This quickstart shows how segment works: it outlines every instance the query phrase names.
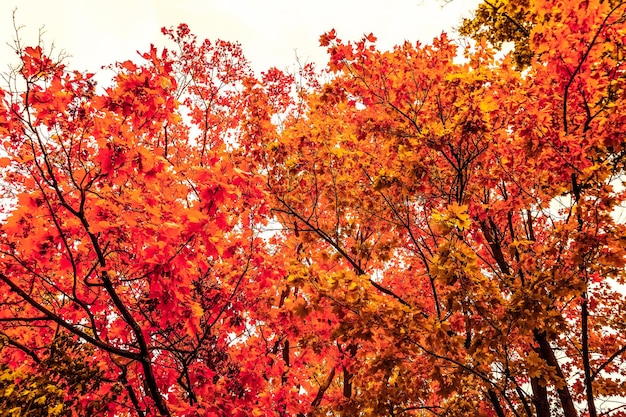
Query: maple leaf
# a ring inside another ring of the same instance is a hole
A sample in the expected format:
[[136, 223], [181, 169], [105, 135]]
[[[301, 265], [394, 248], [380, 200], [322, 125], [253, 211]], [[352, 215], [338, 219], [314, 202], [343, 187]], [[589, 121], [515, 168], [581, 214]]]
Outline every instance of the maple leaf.
[[335, 29], [330, 30], [332, 31], [326, 33], [321, 36], [320, 37], [319, 41], [321, 46], [325, 47], [330, 45], [336, 38], [336, 33]]

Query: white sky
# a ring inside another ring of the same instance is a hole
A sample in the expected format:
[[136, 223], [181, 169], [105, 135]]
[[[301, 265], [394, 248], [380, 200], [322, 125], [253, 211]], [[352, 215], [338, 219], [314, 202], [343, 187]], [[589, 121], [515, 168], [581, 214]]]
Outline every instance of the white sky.
[[62, 49], [70, 55], [70, 69], [97, 71], [101, 66], [128, 59], [135, 59], [137, 50], [146, 51], [151, 43], [162, 45], [165, 39], [159, 31], [162, 26], [176, 26], [182, 22], [186, 23], [199, 39], [221, 39], [240, 42], [248, 59], [256, 70], [263, 70], [273, 66], [283, 69], [293, 68], [297, 54], [301, 62], [315, 62], [323, 67], [326, 63], [326, 53], [318, 44], [320, 34], [335, 28], [340, 38], [346, 40], [356, 40], [372, 31], [378, 38], [378, 47], [387, 49], [406, 40], [428, 42], [443, 31], [449, 32], [478, 4], [478, 0], [455, 0], [444, 6], [444, 0], [233, 0], [0, 0], [0, 72], [4, 72], [8, 63], [15, 62], [15, 56], [8, 45], [15, 37], [12, 21], [12, 12], [17, 7], [16, 22], [24, 27], [20, 34], [24, 45], [33, 45], [37, 43], [39, 29], [45, 27], [44, 42], [48, 44], [54, 42], [56, 49]]

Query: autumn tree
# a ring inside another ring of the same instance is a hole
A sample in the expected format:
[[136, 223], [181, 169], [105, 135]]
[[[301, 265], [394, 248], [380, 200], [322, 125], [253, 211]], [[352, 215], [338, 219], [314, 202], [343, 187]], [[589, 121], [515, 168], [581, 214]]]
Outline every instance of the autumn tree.
[[[333, 358], [318, 378], [330, 401], [319, 404], [319, 415], [397, 415], [404, 414], [528, 416], [625, 415], [620, 403], [610, 401], [624, 397], [624, 231], [624, 125], [622, 120], [624, 64], [618, 51], [623, 39], [626, 5], [615, 2], [534, 2], [527, 4], [540, 22], [528, 27], [529, 67], [521, 74], [510, 55], [499, 61], [486, 41], [459, 60], [457, 47], [444, 35], [428, 45], [406, 43], [389, 52], [377, 51], [372, 34], [355, 43], [343, 43], [332, 30], [320, 39], [329, 50], [333, 79], [306, 97], [306, 115], [292, 119], [277, 137], [257, 151], [264, 159], [277, 216], [289, 233], [301, 270], [290, 271], [294, 311], [315, 323], [324, 316], [333, 327]], [[319, 343], [314, 334], [304, 340]]]
[[[185, 26], [165, 33], [176, 47], [159, 53], [153, 46], [137, 64], [129, 61], [112, 66], [113, 84], [99, 93], [90, 74], [71, 71], [40, 47], [16, 47], [22, 63], [9, 76], [0, 111], [3, 215], [0, 236], [2, 379], [12, 415], [26, 415], [33, 410], [26, 390], [40, 392], [33, 402], [46, 407], [49, 415], [63, 415], [75, 404], [74, 414], [84, 414], [97, 402], [98, 411], [110, 415], [250, 415], [254, 410], [271, 408], [257, 400], [263, 391], [270, 402], [268, 352], [254, 352], [246, 343], [248, 330], [256, 326], [274, 281], [282, 278], [281, 265], [269, 263], [267, 242], [258, 235], [269, 214], [261, 177], [248, 172], [250, 166], [232, 151], [234, 135], [246, 116], [245, 89], [252, 75], [238, 45], [225, 42], [198, 42]], [[66, 371], [46, 361], [55, 345], [67, 357]], [[91, 379], [88, 388], [74, 367], [73, 362], [84, 364], [84, 378]], [[43, 383], [53, 386], [45, 401], [40, 387]], [[75, 403], [87, 388], [85, 405]], [[57, 373], [69, 382], [54, 383]], [[22, 397], [10, 394], [22, 386]]]
[[[271, 69], [255, 75], [236, 43], [198, 41], [185, 25], [163, 31], [172, 46], [162, 50], [152, 47], [137, 59], [112, 65], [112, 85], [99, 91], [91, 74], [72, 71], [42, 47], [16, 47], [21, 64], [8, 74], [0, 111], [2, 217], [0, 223], [0, 403], [9, 415], [281, 416], [575, 416], [626, 415], [617, 399], [626, 397], [625, 282], [624, 72], [621, 46], [626, 24], [626, 4], [598, 0], [581, 3], [532, 1], [482, 4], [471, 32], [479, 42], [463, 52], [445, 34], [426, 45], [406, 42], [390, 51], [378, 51], [373, 34], [355, 42], [343, 42], [333, 30], [320, 37], [331, 58], [325, 72], [306, 64], [294, 75]], [[514, 55], [496, 59], [499, 45], [526, 31]], [[501, 23], [525, 19], [520, 33]], [[488, 11], [507, 13], [492, 21]]]

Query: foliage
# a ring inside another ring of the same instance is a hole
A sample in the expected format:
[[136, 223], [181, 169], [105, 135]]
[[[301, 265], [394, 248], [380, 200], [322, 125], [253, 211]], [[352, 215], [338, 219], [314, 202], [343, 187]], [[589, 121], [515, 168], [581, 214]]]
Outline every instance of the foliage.
[[3, 344], [13, 344], [36, 361], [36, 367], [18, 366], [14, 371], [5, 363], [0, 365], [0, 416], [64, 416], [97, 414], [106, 409], [109, 402], [115, 401], [122, 386], [113, 385], [111, 392], [100, 392], [103, 371], [91, 363], [93, 350], [89, 345], [74, 344], [67, 336], [59, 335], [51, 344], [43, 359], [23, 346], [17, 345], [7, 337], [3, 338]]
[[[1, 335], [0, 400], [11, 415], [63, 415], [264, 416], [391, 415], [573, 416], [626, 415], [613, 399], [626, 396], [624, 265], [626, 261], [625, 178], [624, 60], [620, 52], [626, 21], [626, 3], [602, 2], [530, 2], [502, 5], [535, 16], [526, 27], [531, 55], [494, 58], [496, 51], [485, 40], [463, 54], [444, 34], [428, 45], [406, 43], [388, 51], [378, 51], [373, 34], [355, 42], [342, 42], [333, 30], [320, 38], [331, 56], [327, 70], [318, 74], [310, 64], [289, 75], [274, 68], [255, 76], [236, 43], [198, 41], [185, 25], [163, 31], [175, 47], [160, 51], [153, 47], [137, 61], [114, 64], [112, 86], [98, 92], [91, 75], [69, 70], [39, 47], [17, 48], [23, 64], [10, 75], [0, 114], [3, 214], [0, 232], [0, 327]], [[496, 46], [514, 36], [504, 28], [489, 41]]]
[[530, 45], [529, 37], [538, 17], [529, 9], [530, 2], [526, 0], [496, 0], [494, 1], [483, 1], [477, 8], [473, 17], [464, 19], [458, 31], [463, 35], [469, 36], [478, 41], [485, 37], [495, 48], [501, 49], [504, 43], [510, 42], [514, 44], [513, 58], [517, 67], [522, 69], [528, 66], [533, 55]]
[[[542, 39], [534, 39], [530, 36], [540, 33], [540, 31], [532, 32], [536, 25], [550, 24], [563, 18], [561, 14], [568, 9], [563, 7], [563, 2], [541, 2], [525, 0], [484, 0], [477, 8], [473, 17], [464, 19], [459, 29], [460, 34], [470, 37], [477, 41], [485, 39], [498, 49], [502, 48], [506, 43], [512, 43], [513, 47], [512, 55], [517, 69], [523, 69], [530, 65], [531, 60], [544, 43]], [[577, 13], [586, 14], [597, 3], [581, 2]], [[607, 0], [599, 3], [607, 3], [613, 8], [620, 8], [622, 2], [618, 0]], [[623, 46], [621, 41], [617, 40], [615, 53], [623, 54]]]

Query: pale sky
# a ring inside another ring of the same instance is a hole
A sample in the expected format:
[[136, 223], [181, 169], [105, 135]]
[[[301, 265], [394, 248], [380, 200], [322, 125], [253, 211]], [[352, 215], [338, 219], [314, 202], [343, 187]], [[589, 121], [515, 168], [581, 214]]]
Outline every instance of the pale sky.
[[147, 51], [150, 44], [164, 45], [164, 38], [159, 31], [162, 26], [176, 26], [182, 22], [186, 23], [199, 39], [221, 39], [241, 42], [245, 55], [257, 71], [274, 66], [280, 69], [293, 69], [297, 55], [301, 62], [314, 62], [323, 67], [326, 63], [326, 53], [317, 43], [321, 34], [334, 28], [342, 40], [358, 40], [362, 35], [372, 32], [379, 38], [378, 47], [387, 49], [406, 40], [428, 43], [443, 31], [449, 32], [478, 4], [478, 0], [454, 0], [445, 6], [443, 0], [242, 0], [0, 0], [0, 72], [5, 72], [8, 62], [15, 62], [15, 56], [7, 44], [14, 39], [12, 12], [16, 7], [16, 22], [25, 28], [20, 32], [23, 45], [37, 44], [39, 28], [45, 27], [44, 40], [46, 44], [54, 43], [57, 50], [62, 48], [69, 56], [70, 69], [97, 71], [104, 65], [127, 59], [136, 59], [136, 50]]

